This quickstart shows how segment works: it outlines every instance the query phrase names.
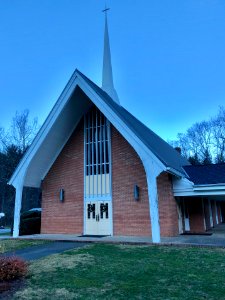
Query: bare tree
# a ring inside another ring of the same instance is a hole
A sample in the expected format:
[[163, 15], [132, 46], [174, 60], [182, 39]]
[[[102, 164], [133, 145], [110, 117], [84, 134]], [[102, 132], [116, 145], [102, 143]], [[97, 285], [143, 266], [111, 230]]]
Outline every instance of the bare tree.
[[13, 117], [10, 129], [6, 131], [2, 128], [0, 128], [0, 140], [2, 144], [3, 148], [7, 148], [10, 145], [15, 145], [24, 153], [32, 141], [38, 129], [38, 122], [37, 118], [35, 118], [31, 121], [30, 122], [29, 115], [29, 110], [26, 109], [20, 113], [16, 112], [15, 116]]
[[216, 117], [211, 120], [212, 126], [213, 143], [215, 156], [215, 161], [218, 163], [225, 162], [225, 109], [224, 107], [220, 107], [219, 111]]
[[194, 124], [184, 133], [179, 133], [177, 136], [177, 141], [173, 142], [173, 146], [175, 144], [180, 147], [182, 151], [182, 155], [188, 159], [192, 164], [197, 164], [201, 163], [205, 164], [212, 163], [213, 153], [214, 153], [213, 142], [213, 136], [212, 125], [211, 121], [201, 121], [203, 122], [198, 122]]

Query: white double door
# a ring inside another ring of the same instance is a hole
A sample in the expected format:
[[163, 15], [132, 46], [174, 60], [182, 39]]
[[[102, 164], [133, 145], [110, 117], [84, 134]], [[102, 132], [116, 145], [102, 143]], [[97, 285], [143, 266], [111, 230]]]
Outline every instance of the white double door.
[[111, 227], [112, 222], [111, 217], [112, 216], [111, 209], [112, 209], [111, 205], [111, 201], [87, 201], [85, 205], [85, 228], [86, 226], [85, 234], [88, 235], [110, 235], [112, 234], [111, 230], [112, 226]]

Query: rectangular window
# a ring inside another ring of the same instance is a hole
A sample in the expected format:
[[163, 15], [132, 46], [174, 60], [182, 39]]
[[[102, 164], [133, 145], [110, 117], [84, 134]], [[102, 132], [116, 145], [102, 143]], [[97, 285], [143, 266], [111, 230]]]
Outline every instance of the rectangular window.
[[85, 119], [85, 131], [84, 129], [85, 137], [85, 152], [84, 156], [85, 162], [85, 197], [90, 198], [98, 196], [98, 197], [110, 195], [110, 182], [111, 178], [110, 169], [110, 138], [109, 140], [110, 132], [110, 124], [103, 114], [95, 107], [86, 114]]

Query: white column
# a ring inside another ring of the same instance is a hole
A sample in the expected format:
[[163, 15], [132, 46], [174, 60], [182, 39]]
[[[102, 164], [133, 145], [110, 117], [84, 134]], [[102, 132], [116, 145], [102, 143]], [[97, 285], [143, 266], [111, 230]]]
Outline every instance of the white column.
[[17, 238], [19, 235], [20, 217], [20, 213], [21, 209], [22, 200], [23, 184], [18, 184], [16, 188], [15, 204], [14, 217], [13, 235], [14, 238]]
[[147, 181], [148, 187], [149, 206], [150, 212], [151, 227], [152, 235], [152, 239], [153, 243], [159, 243], [161, 242], [160, 233], [159, 212], [158, 207], [158, 200], [157, 181], [157, 177], [148, 169], [150, 168], [146, 168]]
[[216, 214], [216, 224], [220, 223], [219, 222], [218, 219], [218, 212], [217, 207], [217, 203], [218, 202], [214, 201], [214, 207]]
[[210, 226], [213, 227], [213, 222], [212, 209], [210, 199], [208, 199], [209, 212], [210, 220]]
[[221, 203], [219, 201], [219, 205], [220, 217], [220, 222], [222, 222], [222, 216]]
[[202, 197], [202, 207], [203, 215], [204, 227], [205, 231], [206, 230], [206, 226], [205, 213], [204, 204], [204, 200]]

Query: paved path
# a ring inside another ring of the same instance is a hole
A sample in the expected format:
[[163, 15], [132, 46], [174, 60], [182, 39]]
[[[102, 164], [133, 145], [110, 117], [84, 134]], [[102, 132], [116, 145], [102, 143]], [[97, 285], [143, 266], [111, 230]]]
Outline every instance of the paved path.
[[[152, 244], [152, 238], [148, 236], [139, 237], [141, 236], [108, 236], [100, 238], [94, 237], [81, 237], [80, 235], [72, 234], [38, 234], [36, 235], [31, 235], [18, 237], [21, 239], [28, 239], [49, 240], [61, 242], [72, 242], [80, 244], [84, 244], [88, 242], [101, 243], [119, 243], [142, 244]], [[161, 244], [172, 245], [177, 245], [181, 246], [183, 245], [196, 246], [217, 247], [221, 247], [225, 248], [225, 224], [220, 224], [211, 230], [212, 235], [209, 236], [205, 235], [181, 235], [174, 237], [165, 237], [161, 239]]]
[[2, 256], [12, 256], [12, 255], [20, 257], [26, 260], [33, 260], [41, 258], [49, 255], [63, 252], [67, 250], [83, 247], [88, 244], [87, 243], [75, 242], [63, 242], [57, 241], [47, 244], [40, 245], [36, 246], [33, 246], [22, 249], [4, 253]]
[[[109, 236], [100, 238], [88, 237], [81, 237], [77, 235], [67, 234], [40, 234], [38, 235], [22, 236], [21, 239], [39, 239], [58, 241], [70, 241], [82, 243], [82, 242], [107, 243], [115, 243], [142, 244], [152, 244], [152, 240], [150, 237], [130, 236]], [[171, 245], [180, 245], [178, 246], [185, 245], [194, 246], [225, 247], [225, 234], [214, 234], [210, 236], [198, 235], [183, 235], [175, 237], [162, 238], [161, 241], [162, 244]]]

